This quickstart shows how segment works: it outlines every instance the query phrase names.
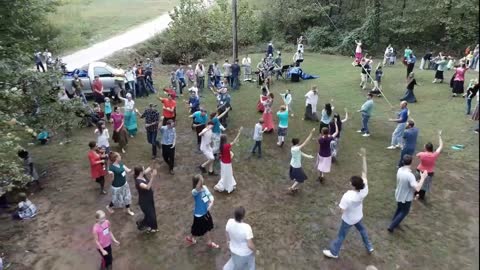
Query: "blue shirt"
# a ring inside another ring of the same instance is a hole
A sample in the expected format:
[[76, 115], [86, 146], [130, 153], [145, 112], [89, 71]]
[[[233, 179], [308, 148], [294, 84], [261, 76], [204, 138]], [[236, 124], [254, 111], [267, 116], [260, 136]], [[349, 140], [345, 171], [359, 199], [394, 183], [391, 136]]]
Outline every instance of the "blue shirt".
[[110, 102], [105, 102], [104, 107], [105, 105], [105, 113], [108, 114], [112, 113], [112, 109], [111, 104]]
[[381, 82], [381, 78], [383, 75], [383, 71], [381, 69], [377, 69], [375, 72], [375, 80], [380, 83]]
[[371, 116], [373, 108], [373, 106], [374, 104], [372, 99], [370, 99], [366, 101], [362, 106], [360, 111], [365, 114], [369, 116]]
[[398, 114], [398, 115], [400, 119], [401, 120], [397, 122], [399, 123], [403, 123], [407, 122], [408, 118], [408, 109], [406, 108], [402, 109]]
[[177, 79], [184, 79], [185, 75], [184, 70], [182, 69], [178, 69], [175, 74]]
[[193, 114], [194, 123], [195, 122], [197, 124], [201, 124], [206, 125], [208, 120], [208, 117], [206, 113], [202, 117], [201, 112], [202, 111], [198, 111]]
[[406, 129], [404, 132], [403, 139], [404, 137], [404, 149], [412, 150], [414, 151], [416, 147], [416, 144], [419, 131], [418, 128], [414, 127], [412, 128]]
[[199, 110], [200, 102], [199, 98], [196, 96], [190, 96], [189, 99], [189, 103], [191, 106], [191, 111], [192, 113], [197, 111]]
[[162, 136], [161, 140], [161, 144], [164, 145], [170, 145], [174, 144], [175, 140], [176, 132], [175, 128], [170, 128], [166, 125], [160, 128], [160, 132]]
[[407, 61], [408, 64], [413, 63], [413, 65], [416, 61], [416, 57], [414, 55], [410, 55], [412, 56], [408, 58]]
[[213, 196], [205, 185], [204, 184], [201, 191], [200, 192], [195, 189], [192, 190], [192, 195], [194, 199], [195, 204], [194, 209], [194, 215], [197, 217], [201, 217], [208, 213], [208, 204], [214, 200]]
[[212, 132], [216, 134], [220, 134], [221, 133], [220, 122], [218, 118], [219, 117], [214, 117], [212, 120], [212, 121], [214, 124], [212, 130]]
[[325, 109], [322, 110], [321, 118], [321, 122], [325, 124], [329, 124], [331, 121], [333, 117], [333, 111], [329, 117]]

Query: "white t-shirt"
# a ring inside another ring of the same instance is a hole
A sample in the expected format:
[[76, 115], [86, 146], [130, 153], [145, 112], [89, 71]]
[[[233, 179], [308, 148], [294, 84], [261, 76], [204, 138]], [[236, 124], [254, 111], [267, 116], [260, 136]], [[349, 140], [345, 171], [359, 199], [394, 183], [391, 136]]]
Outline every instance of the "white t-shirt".
[[312, 106], [312, 112], [316, 112], [318, 99], [318, 95], [317, 95], [311, 90], [305, 95], [306, 99], [306, 107], [309, 104], [313, 105]]
[[102, 147], [109, 147], [109, 134], [108, 129], [105, 128], [101, 134], [100, 134], [98, 129], [95, 130], [95, 132], [97, 135], [97, 145]]
[[246, 58], [248, 57], [244, 58], [243, 57], [242, 64], [244, 66], [251, 66], [251, 61], [250, 57]]
[[190, 89], [189, 87], [189, 91], [193, 91], [197, 97], [198, 95], [198, 88], [194, 86], [193, 85]]
[[201, 151], [211, 151], [212, 132], [212, 130], [210, 129], [206, 131], [202, 136], [200, 148]]
[[230, 239], [230, 243], [229, 247], [231, 252], [239, 256], [248, 256], [254, 252], [249, 248], [247, 244], [248, 240], [253, 239], [253, 233], [250, 225], [242, 222], [240, 223], [233, 219], [229, 219], [226, 225], [226, 231], [228, 234]]
[[131, 112], [134, 108], [134, 104], [135, 104], [134, 100], [130, 100], [130, 102], [128, 99], [124, 99], [125, 103], [125, 110], [130, 110]]
[[363, 217], [363, 199], [367, 196], [368, 192], [368, 184], [362, 190], [358, 191], [350, 190], [345, 193], [342, 198], [340, 202], [339, 207], [344, 210], [342, 217], [343, 221], [350, 225], [353, 225], [359, 222]]

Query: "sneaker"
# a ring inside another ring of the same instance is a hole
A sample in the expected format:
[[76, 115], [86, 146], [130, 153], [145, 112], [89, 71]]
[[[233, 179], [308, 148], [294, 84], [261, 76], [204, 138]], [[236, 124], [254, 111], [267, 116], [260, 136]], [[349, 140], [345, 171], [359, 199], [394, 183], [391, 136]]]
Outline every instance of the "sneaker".
[[369, 133], [365, 133], [361, 136], [366, 137], [370, 137], [370, 134]]
[[329, 258], [337, 259], [339, 257], [334, 255], [333, 255], [330, 250], [323, 250], [324, 257], [325, 256]]
[[102, 195], [104, 195], [108, 193], [104, 190], [103, 190], [99, 193]]
[[396, 146], [390, 145], [392, 146], [387, 147], [387, 149], [392, 150], [396, 149]]
[[362, 130], [358, 130], [355, 132], [359, 133], [363, 133], [363, 131]]
[[402, 149], [403, 149], [403, 146], [399, 144], [398, 143], [395, 147], [395, 148]]
[[395, 231], [393, 229], [389, 228], [387, 228], [387, 230], [389, 233], [393, 233]]
[[368, 251], [369, 254], [372, 254], [374, 252], [374, 248], [370, 248]]
[[134, 216], [135, 215], [133, 211], [131, 211], [128, 207], [127, 209], [127, 214], [131, 216]]

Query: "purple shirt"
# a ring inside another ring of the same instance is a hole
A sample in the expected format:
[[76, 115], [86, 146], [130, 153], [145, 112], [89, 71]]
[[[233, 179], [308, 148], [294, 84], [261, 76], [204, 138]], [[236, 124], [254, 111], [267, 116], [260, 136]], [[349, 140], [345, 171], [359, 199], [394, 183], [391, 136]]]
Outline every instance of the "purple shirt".
[[319, 138], [318, 142], [320, 147], [319, 148], [319, 155], [322, 157], [329, 157], [331, 156], [331, 152], [330, 143], [334, 138], [330, 136], [324, 137], [323, 136]]

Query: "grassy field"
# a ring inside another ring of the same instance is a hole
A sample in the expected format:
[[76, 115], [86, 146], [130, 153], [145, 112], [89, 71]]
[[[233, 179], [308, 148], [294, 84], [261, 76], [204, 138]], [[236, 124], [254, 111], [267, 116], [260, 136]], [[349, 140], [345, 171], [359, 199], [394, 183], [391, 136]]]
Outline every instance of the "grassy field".
[[[432, 85], [433, 71], [416, 71], [419, 86], [415, 89], [418, 103], [408, 105], [420, 131], [417, 152], [429, 140], [437, 146], [437, 130], [443, 129], [445, 148], [438, 162], [432, 192], [426, 205], [415, 201], [410, 214], [394, 234], [389, 234], [386, 229], [396, 207], [394, 197], [396, 165], [400, 152], [386, 150], [395, 125], [386, 120], [393, 117], [404, 90], [405, 67], [401, 64], [385, 68], [384, 89], [386, 95], [396, 108], [390, 108], [383, 98], [375, 98], [374, 117], [370, 120], [372, 137], [364, 138], [355, 132], [360, 126], [360, 116], [356, 113], [365, 99], [365, 92], [358, 88], [360, 70], [350, 65], [351, 58], [306, 53], [304, 72], [320, 75], [319, 79], [295, 83], [274, 80], [273, 93], [283, 92], [287, 88], [292, 90], [295, 117], [290, 119], [287, 143], [295, 136], [303, 140], [316, 123], [302, 121], [305, 94], [313, 84], [319, 87], [319, 107], [333, 99], [335, 110], [342, 114], [345, 107], [350, 113], [348, 122], [344, 125], [338, 160], [323, 185], [315, 181], [316, 175], [312, 161], [304, 159], [303, 164], [309, 178], [295, 196], [287, 195], [288, 179], [289, 143], [283, 148], [276, 147], [276, 134], [264, 135], [264, 157], [260, 160], [250, 157], [249, 150], [252, 145], [251, 132], [259, 115], [254, 108], [260, 92], [255, 84], [245, 83], [239, 91], [232, 93], [232, 107], [228, 134], [231, 140], [239, 127], [245, 127], [239, 145], [234, 147], [234, 170], [238, 189], [230, 195], [215, 193], [215, 205], [212, 210], [215, 226], [213, 237], [221, 246], [221, 251], [210, 251], [201, 240], [197, 246], [189, 247], [182, 240], [189, 232], [192, 220], [191, 176], [198, 172], [196, 168], [204, 158], [195, 152], [195, 134], [191, 131], [186, 106], [178, 104], [176, 175], [170, 176], [165, 165], [161, 166], [160, 177], [154, 188], [160, 232], [154, 235], [144, 235], [137, 232], [134, 221], [142, 215], [136, 203], [137, 193], [130, 178], [136, 217], [128, 217], [119, 211], [109, 216], [113, 231], [122, 244], [114, 248], [115, 269], [220, 269], [229, 257], [223, 229], [235, 206], [242, 205], [247, 209], [246, 223], [251, 224], [260, 254], [257, 258], [257, 269], [315, 269], [362, 270], [371, 264], [382, 270], [409, 269], [478, 269], [478, 190], [479, 151], [478, 136], [472, 131], [476, 123], [464, 115], [464, 100], [460, 98], [451, 99], [448, 84]], [[99, 261], [90, 233], [95, 210], [105, 208], [111, 196], [97, 196], [97, 186], [89, 178], [89, 167], [86, 157], [87, 143], [94, 138], [92, 129], [77, 129], [70, 145], [59, 145], [55, 138], [50, 145], [31, 148], [39, 165], [49, 171], [45, 190], [30, 197], [40, 207], [40, 215], [30, 222], [14, 223], [2, 217], [0, 235], [9, 259], [19, 269], [95, 269]], [[361, 172], [361, 162], [356, 153], [361, 146], [367, 149], [370, 192], [364, 203], [364, 221], [375, 249], [374, 254], [367, 256], [357, 230], [351, 229], [337, 261], [324, 258], [321, 252], [336, 235], [341, 215], [337, 206], [343, 193], [350, 188], [348, 177]], [[130, 141], [123, 159], [129, 167], [150, 162], [150, 149], [140, 120], [139, 135]], [[216, 100], [210, 93], [204, 93], [203, 104], [211, 112]], [[156, 87], [166, 86], [166, 78], [156, 71]], [[318, 147], [314, 138], [303, 152], [314, 154]], [[142, 110], [155, 98], [137, 100], [137, 109]], [[206, 183], [212, 190], [219, 177], [206, 177]], [[455, 144], [465, 144], [465, 150], [455, 151], [449, 147]], [[276, 110], [281, 105], [277, 95], [274, 106]], [[478, 73], [468, 72], [467, 79], [475, 77]], [[255, 62], [261, 57], [254, 54]]]
[[51, 15], [49, 19], [53, 25], [61, 29], [60, 34], [57, 38], [57, 45], [61, 53], [67, 52], [96, 43], [116, 34], [121, 33], [137, 25], [159, 16], [171, 10], [178, 2], [177, 0], [70, 0], [64, 0], [55, 13]]

